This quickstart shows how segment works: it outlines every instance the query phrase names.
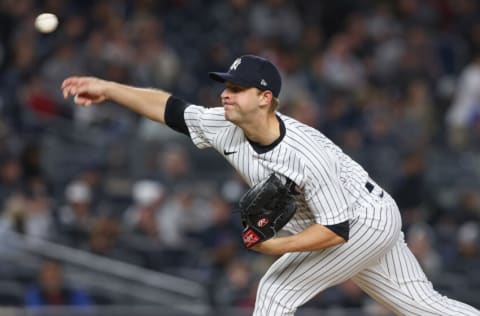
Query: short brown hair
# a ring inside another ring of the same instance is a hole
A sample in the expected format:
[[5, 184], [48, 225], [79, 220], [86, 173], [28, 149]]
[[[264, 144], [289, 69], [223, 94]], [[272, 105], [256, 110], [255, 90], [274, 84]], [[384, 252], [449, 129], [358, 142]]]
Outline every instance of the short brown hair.
[[[278, 109], [279, 105], [279, 99], [272, 94], [272, 99], [270, 105], [270, 109], [268, 109], [272, 112], [274, 112]], [[258, 96], [266, 90], [261, 90], [257, 88], [257, 90]]]
[[277, 110], [279, 106], [279, 99], [276, 97], [272, 97], [271, 103], [270, 106], [270, 111], [274, 112], [277, 111]]

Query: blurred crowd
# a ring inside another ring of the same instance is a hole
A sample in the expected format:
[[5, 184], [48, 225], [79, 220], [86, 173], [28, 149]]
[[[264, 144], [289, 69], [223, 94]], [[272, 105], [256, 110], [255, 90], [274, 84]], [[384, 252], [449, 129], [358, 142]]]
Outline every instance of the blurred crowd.
[[[407, 242], [430, 278], [449, 272], [463, 274], [476, 281], [480, 292], [480, 201], [478, 191], [480, 183], [480, 3], [475, 0], [400, 0], [396, 1], [350, 0], [323, 1], [251, 0], [83, 0], [5, 0], [0, 2], [0, 219], [3, 226], [25, 235], [49, 240], [151, 269], [193, 278], [209, 285], [212, 305], [253, 306], [255, 286], [272, 259], [244, 250], [240, 238], [241, 226], [235, 210], [239, 197], [247, 188], [240, 178], [216, 157], [196, 150], [187, 138], [111, 103], [89, 108], [76, 107], [61, 95], [60, 84], [69, 75], [90, 75], [143, 87], [156, 87], [170, 91], [195, 104], [218, 107], [221, 86], [210, 81], [206, 72], [226, 69], [236, 56], [249, 53], [268, 57], [281, 69], [283, 81], [280, 111], [321, 130], [356, 160], [395, 197], [401, 209]], [[349, 281], [316, 297], [309, 305], [320, 307], [363, 307], [367, 297]], [[46, 35], [34, 29], [34, 17], [42, 12], [53, 12], [61, 19], [58, 29]], [[31, 291], [26, 294], [26, 303], [36, 301]]]

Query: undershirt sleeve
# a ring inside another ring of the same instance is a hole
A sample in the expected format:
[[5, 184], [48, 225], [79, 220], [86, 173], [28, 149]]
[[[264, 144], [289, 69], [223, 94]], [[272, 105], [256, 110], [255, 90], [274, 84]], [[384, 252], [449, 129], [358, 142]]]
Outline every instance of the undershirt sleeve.
[[349, 239], [349, 222], [348, 220], [337, 224], [332, 225], [328, 225], [324, 226], [326, 227], [339, 236], [345, 239], [345, 241], [348, 241]]
[[184, 134], [190, 136], [187, 126], [185, 122], [184, 115], [185, 110], [190, 104], [179, 98], [172, 96], [170, 96], [166, 103], [165, 112], [164, 116], [166, 125], [176, 131]]

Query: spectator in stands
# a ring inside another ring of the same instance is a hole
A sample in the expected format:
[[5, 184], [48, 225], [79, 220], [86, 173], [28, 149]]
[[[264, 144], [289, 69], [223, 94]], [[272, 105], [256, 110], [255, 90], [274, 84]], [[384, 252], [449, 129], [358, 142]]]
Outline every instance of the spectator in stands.
[[72, 287], [65, 281], [62, 267], [58, 262], [52, 261], [46, 261], [41, 265], [37, 283], [28, 288], [25, 294], [25, 305], [28, 307], [35, 307], [56, 305], [61, 306], [69, 305], [80, 306], [91, 306], [93, 303], [88, 294], [82, 290]]
[[446, 121], [448, 129], [448, 138], [450, 145], [457, 148], [461, 148], [470, 145], [470, 137], [469, 133], [474, 125], [476, 120], [478, 120], [480, 116], [480, 93], [478, 88], [480, 85], [480, 52], [478, 47], [476, 53], [470, 64], [464, 69], [459, 78], [454, 100], [447, 112]]
[[457, 220], [457, 222], [462, 224], [469, 221], [474, 222], [480, 222], [480, 197], [476, 189], [470, 188], [472, 189], [467, 189], [461, 192], [458, 197], [457, 207], [456, 208], [454, 214]]
[[33, 142], [26, 143], [23, 149], [20, 157], [21, 165], [23, 170], [23, 174], [27, 182], [33, 179], [42, 179], [48, 187], [44, 188], [49, 190], [51, 189], [45, 177], [45, 167], [42, 161], [42, 151], [41, 145], [36, 143], [32, 141]]
[[[8, 226], [13, 230], [19, 233], [38, 238], [48, 238], [53, 236], [53, 202], [45, 179], [38, 170], [34, 170], [34, 166], [27, 167], [28, 164], [24, 163], [20, 164], [20, 160], [13, 156], [9, 156], [4, 160], [5, 164], [0, 167], [0, 212], [6, 220]], [[31, 153], [30, 157], [35, 156]]]
[[130, 252], [141, 259], [145, 266], [151, 269], [158, 270], [181, 266], [181, 259], [183, 255], [182, 248], [185, 244], [183, 232], [182, 217], [182, 212], [165, 212], [165, 188], [160, 182], [144, 179], [136, 182], [133, 186], [132, 194], [133, 198], [133, 203], [125, 212], [123, 221], [126, 234], [123, 239], [125, 244]]
[[366, 296], [364, 292], [351, 280], [347, 280], [349, 281], [344, 282], [339, 285], [340, 295], [341, 299], [340, 300], [340, 306], [350, 308], [361, 308], [364, 304]]
[[408, 148], [423, 148], [429, 144], [434, 133], [436, 121], [436, 111], [428, 85], [428, 81], [421, 79], [414, 79], [407, 83], [405, 94], [405, 98], [400, 101], [397, 111], [399, 118], [395, 128], [399, 139], [403, 147]]
[[428, 227], [430, 226], [423, 224], [417, 224], [410, 228], [407, 234], [407, 243], [410, 248], [425, 272], [429, 276], [434, 276], [441, 271], [442, 265], [441, 259], [435, 249], [435, 236], [433, 230]]
[[468, 222], [460, 226], [457, 234], [457, 238], [458, 256], [456, 264], [457, 264], [456, 269], [459, 271], [468, 271], [468, 269], [474, 269], [480, 265], [480, 227], [478, 222]]
[[187, 183], [191, 183], [194, 170], [192, 170], [191, 163], [191, 158], [187, 150], [183, 146], [173, 145], [169, 145], [158, 154], [157, 161], [157, 170], [159, 170], [158, 178], [168, 187], [172, 188], [179, 185], [186, 185]]
[[322, 71], [326, 82], [334, 88], [344, 91], [348, 91], [358, 89], [366, 82], [365, 77], [365, 67], [361, 62], [354, 54], [351, 39], [345, 34], [341, 33], [334, 36], [324, 54]]
[[119, 231], [118, 223], [113, 219], [106, 216], [102, 216], [95, 220], [93, 224], [89, 235], [88, 244], [88, 250], [95, 254], [114, 257], [120, 260], [121, 256], [116, 254], [116, 247]]
[[29, 81], [24, 87], [22, 94], [22, 103], [26, 105], [23, 109], [23, 115], [22, 117], [27, 128], [34, 130], [39, 130], [46, 125], [51, 122], [52, 119], [61, 115], [60, 108], [53, 98], [49, 95], [49, 91], [47, 91], [45, 82], [38, 76], [32, 76]]
[[227, 267], [226, 272], [221, 279], [217, 282], [214, 293], [214, 301], [215, 305], [222, 306], [251, 307], [254, 305], [255, 300], [254, 291], [252, 291], [253, 285], [255, 283], [253, 274], [251, 270], [250, 264], [244, 261], [232, 261]]
[[227, 176], [225, 181], [221, 185], [220, 190], [221, 196], [224, 200], [229, 202], [232, 205], [236, 205], [239, 201], [242, 195], [249, 189], [239, 174], [235, 171], [231, 171], [231, 173]]
[[48, 195], [47, 186], [43, 178], [39, 177], [37, 178], [30, 179], [29, 186], [26, 196], [26, 211], [23, 217], [24, 233], [29, 236], [39, 238], [47, 238], [54, 237], [53, 224], [53, 199]]
[[119, 238], [121, 232], [119, 221], [110, 216], [104, 216], [104, 215], [95, 219], [90, 230], [88, 238], [85, 242], [85, 244], [82, 248], [94, 254], [141, 266], [143, 263], [142, 258], [137, 255], [124, 246]]
[[3, 207], [1, 211], [2, 215], [2, 221], [4, 225], [13, 231], [23, 234], [25, 231], [24, 219], [24, 215], [27, 210], [27, 201], [25, 195], [20, 192], [17, 192], [10, 195], [4, 200]]
[[93, 207], [95, 207], [104, 200], [106, 194], [105, 189], [106, 186], [104, 182], [105, 181], [105, 177], [103, 173], [105, 171], [103, 166], [96, 162], [89, 162], [81, 168], [76, 178], [82, 183], [85, 184], [90, 192], [90, 202]]
[[289, 44], [298, 42], [301, 36], [303, 26], [296, 7], [291, 2], [284, 0], [265, 0], [267, 1], [256, 2], [253, 6], [250, 12], [250, 19], [251, 31], [258, 34], [267, 39], [278, 38], [282, 38]]
[[209, 265], [213, 270], [214, 278], [219, 275], [223, 275], [228, 265], [235, 260], [240, 248], [240, 235], [242, 230], [239, 219], [235, 216], [231, 216], [233, 211], [228, 202], [219, 196], [211, 196], [208, 207], [210, 212], [211, 223], [200, 232], [193, 232], [200, 240], [204, 249], [209, 253]]
[[427, 221], [429, 220], [429, 215], [426, 211], [424, 205], [425, 197], [427, 193], [425, 191], [425, 158], [422, 152], [414, 152], [405, 154], [402, 158], [398, 176], [393, 186], [393, 196], [396, 200], [402, 215], [403, 226], [407, 228], [415, 223]]
[[0, 154], [0, 205], [4, 203], [8, 197], [16, 192], [23, 191], [23, 170], [19, 159], [13, 155], [6, 153]]
[[86, 240], [90, 229], [95, 217], [94, 210], [92, 209], [90, 188], [83, 181], [74, 181], [68, 185], [65, 191], [65, 196], [66, 204], [60, 207], [58, 216], [59, 224], [59, 229], [67, 239], [67, 242], [73, 245], [78, 246]]
[[213, 211], [207, 199], [199, 194], [195, 189], [193, 184], [189, 185], [180, 185], [174, 188], [172, 193], [160, 210], [157, 223], [160, 230], [160, 236], [166, 245], [185, 248], [190, 236], [200, 234], [206, 230], [211, 225], [214, 220], [213, 215]]
[[[164, 242], [160, 234], [161, 229], [159, 225], [160, 208], [164, 202], [165, 197], [164, 192], [165, 189], [161, 183], [151, 180], [140, 180], [133, 184], [132, 194], [133, 198], [133, 203], [126, 211], [124, 215], [124, 223], [126, 230], [130, 233], [141, 236], [158, 243], [162, 243]], [[177, 237], [172, 236], [166, 239], [175, 240]], [[171, 222], [172, 227], [176, 225]], [[176, 232], [172, 234], [176, 236]]]

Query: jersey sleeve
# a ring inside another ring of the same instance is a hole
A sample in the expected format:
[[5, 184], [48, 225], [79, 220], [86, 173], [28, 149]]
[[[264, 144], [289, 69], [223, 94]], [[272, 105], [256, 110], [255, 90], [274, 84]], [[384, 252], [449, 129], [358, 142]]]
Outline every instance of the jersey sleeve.
[[324, 225], [334, 225], [350, 220], [350, 215], [348, 209], [348, 204], [345, 190], [336, 176], [333, 175], [334, 166], [329, 166], [324, 163], [317, 161], [314, 166], [309, 166], [308, 178], [305, 190], [305, 198], [308, 205], [314, 216], [317, 223]]
[[224, 109], [219, 107], [217, 108], [207, 108], [196, 105], [191, 105], [185, 109], [184, 116], [186, 125], [190, 136], [194, 144], [199, 148], [205, 148], [212, 147], [215, 137], [224, 129], [231, 126], [231, 123], [224, 118]]
[[188, 103], [181, 99], [174, 96], [170, 96], [166, 103], [164, 116], [166, 125], [176, 131], [184, 134], [189, 136], [188, 129], [185, 122], [184, 115], [185, 110], [189, 105]]

